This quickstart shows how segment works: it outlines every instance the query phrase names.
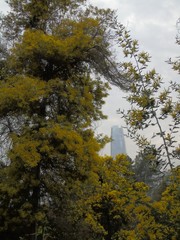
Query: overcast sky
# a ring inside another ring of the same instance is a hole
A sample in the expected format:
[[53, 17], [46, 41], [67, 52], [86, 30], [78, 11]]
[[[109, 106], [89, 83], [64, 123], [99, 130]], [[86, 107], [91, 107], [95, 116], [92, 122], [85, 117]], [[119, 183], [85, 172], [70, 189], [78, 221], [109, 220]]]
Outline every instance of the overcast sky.
[[[175, 42], [175, 38], [177, 34], [176, 23], [180, 15], [180, 0], [147, 0], [149, 1], [141, 0], [89, 0], [89, 2], [102, 8], [110, 8], [117, 11], [119, 21], [125, 25], [131, 32], [132, 37], [138, 40], [141, 49], [147, 51], [152, 57], [151, 66], [155, 68], [163, 77], [166, 83], [173, 79], [179, 80], [179, 76], [172, 71], [170, 66], [165, 61], [171, 57], [174, 58], [179, 56], [179, 49]], [[111, 126], [115, 125], [124, 126], [123, 120], [116, 114], [116, 110], [120, 108], [127, 108], [127, 104], [123, 97], [125, 95], [119, 89], [112, 87], [103, 110], [108, 116], [108, 120], [102, 121], [98, 124], [98, 132], [102, 132], [110, 136]], [[126, 139], [126, 146], [128, 154], [134, 159], [136, 149], [135, 144], [128, 139]], [[8, 9], [5, 0], [0, 0], [0, 11], [6, 12]], [[110, 154], [110, 148], [109, 145], [102, 151], [105, 154]]]
[[[175, 58], [180, 55], [178, 45], [175, 44], [175, 39], [177, 34], [176, 23], [180, 15], [180, 0], [147, 0], [149, 1], [141, 0], [91, 0], [90, 2], [100, 7], [117, 10], [118, 20], [125, 25], [131, 32], [132, 37], [138, 40], [141, 49], [148, 52], [152, 56], [151, 67], [155, 68], [162, 76], [167, 84], [172, 79], [179, 81], [179, 77], [165, 61], [169, 59], [170, 57]], [[115, 125], [124, 126], [124, 123], [120, 116], [116, 114], [116, 110], [120, 108], [122, 109], [128, 106], [126, 102], [123, 98], [124, 94], [117, 88], [113, 87], [103, 109], [105, 113], [109, 116], [108, 120], [102, 121], [99, 125], [99, 132], [103, 132], [110, 136], [111, 126]], [[135, 157], [137, 148], [133, 142], [126, 138], [126, 145], [127, 153], [133, 158]], [[103, 151], [104, 154], [110, 154], [110, 144]]]

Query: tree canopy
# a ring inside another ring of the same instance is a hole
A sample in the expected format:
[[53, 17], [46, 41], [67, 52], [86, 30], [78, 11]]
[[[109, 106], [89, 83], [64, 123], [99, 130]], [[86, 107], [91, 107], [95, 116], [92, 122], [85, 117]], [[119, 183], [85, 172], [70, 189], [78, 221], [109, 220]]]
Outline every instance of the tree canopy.
[[[54, 239], [88, 240], [103, 239], [107, 240], [124, 239], [164, 239], [169, 234], [167, 239], [178, 239], [179, 235], [176, 231], [178, 224], [178, 217], [173, 219], [179, 205], [178, 199], [179, 195], [178, 191], [179, 170], [172, 172], [172, 181], [163, 194], [161, 200], [153, 205], [150, 198], [146, 195], [148, 188], [145, 183], [135, 180], [131, 160], [126, 155], [120, 155], [114, 160], [110, 157], [99, 157], [99, 151], [107, 139], [95, 136], [93, 125], [95, 121], [106, 118], [101, 110], [108, 92], [109, 82], [125, 90], [131, 90], [137, 75], [133, 70], [133, 77], [125, 70], [131, 66], [119, 63], [112, 49], [113, 45], [121, 42], [121, 37], [125, 36], [124, 40], [128, 43], [128, 36], [124, 27], [118, 22], [114, 11], [107, 9], [100, 9], [90, 5], [84, 0], [8, 0], [11, 11], [0, 19], [2, 41], [0, 47], [0, 134], [1, 138], [0, 173], [0, 239], [7, 240], [31, 239], [35, 240]], [[147, 107], [154, 103], [140, 96], [140, 98], [135, 98], [141, 107]], [[146, 54], [140, 56], [139, 61], [146, 62]], [[176, 111], [171, 111], [172, 118], [176, 119]], [[132, 123], [137, 123], [136, 117], [142, 116], [135, 113], [135, 118]], [[157, 74], [149, 72], [150, 77]], [[166, 220], [162, 220], [161, 216], [166, 216]], [[172, 204], [172, 211], [167, 207]], [[173, 221], [173, 225], [168, 224]]]

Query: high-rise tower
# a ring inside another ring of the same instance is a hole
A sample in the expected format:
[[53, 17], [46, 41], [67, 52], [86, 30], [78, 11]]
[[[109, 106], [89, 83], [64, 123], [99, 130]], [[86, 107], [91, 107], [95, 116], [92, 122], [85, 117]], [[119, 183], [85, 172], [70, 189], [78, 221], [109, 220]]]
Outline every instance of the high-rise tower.
[[113, 126], [111, 129], [111, 136], [112, 140], [111, 145], [111, 156], [114, 157], [118, 154], [124, 153], [125, 155], [126, 153], [126, 149], [124, 136], [123, 129], [118, 127], [119, 126]]

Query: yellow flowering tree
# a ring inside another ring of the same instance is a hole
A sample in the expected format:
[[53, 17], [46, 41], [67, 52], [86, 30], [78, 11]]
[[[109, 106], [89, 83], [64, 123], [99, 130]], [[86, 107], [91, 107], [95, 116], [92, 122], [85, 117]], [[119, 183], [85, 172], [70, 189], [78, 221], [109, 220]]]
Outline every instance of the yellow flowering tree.
[[[97, 157], [103, 140], [95, 137], [93, 130], [93, 122], [105, 118], [101, 110], [104, 100], [107, 95], [108, 86], [107, 82], [101, 80], [102, 75], [106, 80], [122, 87], [127, 88], [129, 82], [124, 79], [119, 66], [110, 50], [113, 42], [117, 37], [116, 29], [117, 23], [114, 11], [99, 9], [88, 4], [83, 0], [55, 0], [51, 1], [41, 0], [8, 0], [11, 11], [5, 16], [1, 16], [1, 35], [8, 48], [1, 47], [0, 62], [2, 69], [0, 73], [0, 131], [1, 139], [0, 200], [0, 238], [13, 240], [30, 238], [35, 239], [39, 238], [52, 237], [58, 239], [56, 228], [56, 219], [63, 219], [64, 224], [60, 224], [61, 229], [67, 226], [69, 216], [66, 212], [71, 210], [69, 202], [79, 197], [81, 190], [80, 182], [84, 181], [92, 170], [92, 166], [96, 166]], [[60, 239], [68, 239], [63, 234]], [[71, 222], [71, 233], [73, 228]]]
[[[94, 239], [103, 239], [107, 240], [118, 239], [143, 239], [151, 235], [151, 231], [154, 233], [152, 229], [150, 230], [147, 223], [151, 217], [155, 221], [150, 209], [151, 199], [146, 194], [148, 188], [143, 182], [135, 182], [133, 178], [132, 164], [127, 156], [123, 155], [118, 155], [115, 160], [111, 157], [106, 157], [102, 158], [97, 169], [97, 175], [99, 179], [99, 183], [95, 185], [91, 195], [88, 196], [87, 200], [83, 199], [85, 212], [85, 222], [95, 234]], [[146, 231], [144, 225], [146, 225]]]
[[167, 187], [163, 193], [161, 198], [159, 202], [154, 202], [153, 206], [155, 210], [155, 214], [156, 218], [159, 223], [163, 224], [164, 238], [174, 240], [178, 240], [180, 236], [180, 184], [180, 168], [178, 167], [174, 169], [173, 170], [169, 179], [169, 183]]

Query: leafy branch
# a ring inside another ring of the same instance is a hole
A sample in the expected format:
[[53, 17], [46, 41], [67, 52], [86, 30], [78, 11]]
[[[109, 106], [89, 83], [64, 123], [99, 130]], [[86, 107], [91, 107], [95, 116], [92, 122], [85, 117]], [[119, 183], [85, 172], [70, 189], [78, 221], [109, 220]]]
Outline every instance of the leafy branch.
[[[118, 110], [118, 113], [120, 113], [128, 126], [128, 134], [137, 144], [141, 149], [145, 149], [151, 145], [156, 157], [156, 161], [160, 161], [164, 169], [168, 166], [173, 169], [175, 159], [177, 159], [177, 155], [174, 150], [177, 143], [177, 135], [180, 123], [179, 117], [180, 113], [180, 104], [179, 100], [180, 94], [180, 84], [171, 82], [167, 88], [163, 89], [163, 83], [161, 76], [154, 70], [156, 69], [149, 70], [148, 65], [150, 61], [150, 57], [148, 53], [140, 51], [138, 41], [132, 39], [128, 31], [124, 28], [120, 33], [119, 44], [123, 50], [124, 56], [129, 61], [122, 63], [126, 77], [130, 79], [131, 83], [128, 96], [126, 98], [130, 104], [131, 108], [127, 111]], [[154, 132], [150, 138], [142, 136], [142, 132], [146, 129]], [[155, 137], [158, 138], [156, 143], [153, 142]], [[154, 157], [151, 158], [154, 162]]]

